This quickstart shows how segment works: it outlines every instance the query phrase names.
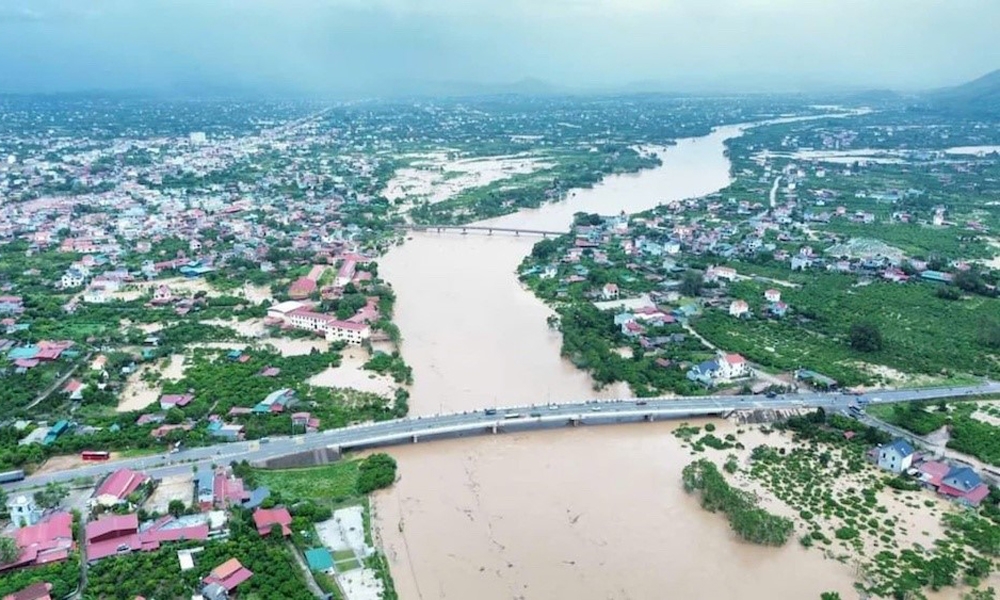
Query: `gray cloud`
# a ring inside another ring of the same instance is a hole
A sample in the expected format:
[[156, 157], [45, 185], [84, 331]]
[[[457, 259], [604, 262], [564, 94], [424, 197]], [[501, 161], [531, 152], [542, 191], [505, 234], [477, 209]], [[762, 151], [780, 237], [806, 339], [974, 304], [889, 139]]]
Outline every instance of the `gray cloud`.
[[573, 87], [606, 87], [646, 80], [679, 90], [783, 90], [846, 86], [914, 89], [958, 83], [1000, 66], [1000, 46], [993, 42], [1000, 17], [1000, 1], [976, 0], [949, 3], [934, 0], [233, 0], [0, 0], [0, 90], [37, 91], [107, 88], [163, 88], [216, 84], [313, 93], [388, 93], [406, 91], [423, 82], [505, 82], [531, 77]]

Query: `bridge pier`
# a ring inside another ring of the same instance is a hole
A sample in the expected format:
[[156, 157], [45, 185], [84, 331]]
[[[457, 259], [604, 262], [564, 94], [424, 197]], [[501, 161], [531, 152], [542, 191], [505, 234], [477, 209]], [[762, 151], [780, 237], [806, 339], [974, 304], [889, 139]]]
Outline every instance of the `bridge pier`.
[[494, 229], [490, 228], [488, 230], [488, 235], [492, 236], [493, 232], [493, 230]]
[[412, 436], [412, 443], [416, 444], [419, 440], [418, 436], [415, 434], [413, 435]]
[[577, 427], [580, 423], [580, 419], [577, 417], [570, 417], [569, 422], [572, 427]]
[[648, 414], [644, 416], [644, 420], [648, 422], [654, 422], [655, 420], [655, 415], [653, 414]]
[[499, 429], [498, 425], [497, 423], [493, 423], [491, 427], [491, 430], [493, 434], [497, 434]]

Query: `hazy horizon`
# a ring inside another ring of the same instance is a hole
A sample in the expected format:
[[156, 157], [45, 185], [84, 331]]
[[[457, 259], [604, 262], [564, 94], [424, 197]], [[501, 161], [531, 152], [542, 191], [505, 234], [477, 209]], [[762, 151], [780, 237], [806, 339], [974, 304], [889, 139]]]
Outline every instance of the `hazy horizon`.
[[844, 0], [819, 4], [793, 0], [247, 0], [0, 0], [0, 91], [17, 93], [113, 90], [150, 91], [237, 88], [296, 94], [377, 95], [416, 93], [454, 85], [486, 86], [534, 80], [568, 91], [635, 89], [692, 93], [828, 91], [838, 89], [888, 89], [911, 91], [960, 84], [1000, 67], [1000, 46], [989, 43], [1000, 18], [1000, 1], [970, 0], [962, 5], [926, 0]]

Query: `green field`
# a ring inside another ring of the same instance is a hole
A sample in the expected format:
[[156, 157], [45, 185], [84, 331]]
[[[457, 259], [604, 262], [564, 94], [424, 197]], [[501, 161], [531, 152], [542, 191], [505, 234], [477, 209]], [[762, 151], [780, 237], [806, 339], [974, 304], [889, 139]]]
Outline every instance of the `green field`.
[[359, 460], [343, 460], [326, 466], [295, 469], [273, 470], [256, 470], [256, 477], [260, 483], [287, 496], [293, 497], [340, 502], [359, 496], [357, 487]]

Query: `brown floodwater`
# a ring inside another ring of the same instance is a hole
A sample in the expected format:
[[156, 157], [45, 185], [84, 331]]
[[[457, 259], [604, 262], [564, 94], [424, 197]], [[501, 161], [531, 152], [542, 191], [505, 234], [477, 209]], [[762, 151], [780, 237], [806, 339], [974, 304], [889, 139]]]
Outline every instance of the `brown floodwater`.
[[[851, 570], [791, 543], [781, 550], [751, 546], [734, 539], [723, 516], [705, 513], [680, 489], [680, 470], [690, 459], [669, 432], [671, 424], [643, 424], [464, 439], [393, 448], [402, 476], [394, 487], [374, 498], [375, 522], [402, 599], [562, 599], [591, 600], [671, 598], [816, 599], [822, 591], [837, 590], [847, 599], [851, 590]], [[397, 290], [396, 320], [403, 334], [402, 352], [414, 371], [411, 414], [422, 415], [494, 406], [627, 395], [625, 387], [595, 391], [590, 378], [559, 357], [560, 336], [545, 325], [550, 310], [519, 285], [514, 270], [538, 238], [420, 233], [386, 255], [379, 269]], [[741, 130], [731, 125], [703, 138], [684, 140], [662, 152], [664, 166], [638, 174], [612, 177], [559, 203], [489, 221], [496, 224], [567, 231], [574, 212], [638, 212], [668, 201], [712, 193], [730, 182], [723, 141]]]

